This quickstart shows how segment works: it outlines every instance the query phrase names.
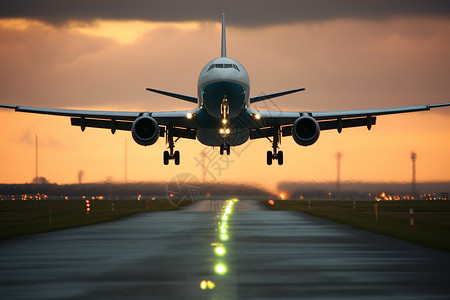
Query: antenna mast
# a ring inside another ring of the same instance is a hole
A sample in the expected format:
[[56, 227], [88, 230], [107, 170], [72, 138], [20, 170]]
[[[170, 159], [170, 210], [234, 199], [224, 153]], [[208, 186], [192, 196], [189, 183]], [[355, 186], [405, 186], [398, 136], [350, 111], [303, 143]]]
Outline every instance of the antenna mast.
[[124, 177], [125, 182], [127, 182], [127, 141], [125, 138], [125, 160]]
[[412, 191], [414, 195], [416, 192], [416, 160], [417, 156], [415, 152], [413, 152], [411, 153], [412, 165]]
[[36, 171], [35, 177], [37, 181], [38, 179], [38, 137], [36, 133], [35, 144], [36, 151], [35, 156], [36, 156], [35, 159], [35, 173]]

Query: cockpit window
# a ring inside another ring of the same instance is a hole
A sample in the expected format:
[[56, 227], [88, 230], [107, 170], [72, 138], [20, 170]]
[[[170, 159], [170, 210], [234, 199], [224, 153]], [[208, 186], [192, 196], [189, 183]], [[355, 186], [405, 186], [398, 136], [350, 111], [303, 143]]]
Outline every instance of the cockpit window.
[[233, 68], [238, 71], [240, 72], [240, 70], [237, 65], [233, 64], [213, 64], [208, 68], [207, 72], [215, 68]]

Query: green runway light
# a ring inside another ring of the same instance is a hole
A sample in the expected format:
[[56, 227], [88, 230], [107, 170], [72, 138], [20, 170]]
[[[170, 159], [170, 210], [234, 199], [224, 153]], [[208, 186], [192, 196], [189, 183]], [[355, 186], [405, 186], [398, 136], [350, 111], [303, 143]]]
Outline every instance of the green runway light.
[[228, 239], [228, 235], [224, 234], [223, 233], [220, 237], [221, 240], [223, 241], [227, 241]]
[[226, 273], [227, 271], [227, 267], [223, 264], [220, 263], [215, 266], [215, 272], [220, 275], [222, 275]]
[[226, 249], [223, 247], [219, 246], [215, 248], [215, 251], [216, 255], [220, 256], [224, 256], [226, 253]]
[[222, 218], [223, 221], [227, 221], [228, 219], [227, 215], [224, 215]]

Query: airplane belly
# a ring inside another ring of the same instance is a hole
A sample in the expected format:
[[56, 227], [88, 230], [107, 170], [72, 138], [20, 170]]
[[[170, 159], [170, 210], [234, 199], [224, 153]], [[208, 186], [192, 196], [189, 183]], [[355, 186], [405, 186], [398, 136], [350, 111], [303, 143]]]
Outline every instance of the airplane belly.
[[225, 137], [222, 136], [219, 131], [222, 126], [220, 119], [217, 119], [209, 115], [207, 112], [204, 111], [198, 115], [197, 139], [203, 144], [209, 146], [219, 146], [224, 143], [224, 138], [226, 143], [232, 146], [240, 145], [244, 143], [249, 139], [249, 135], [250, 131], [248, 127], [248, 118], [246, 115], [242, 114], [238, 117], [230, 120], [230, 123], [228, 127], [230, 130], [230, 134]]
[[225, 139], [219, 132], [219, 128], [207, 128], [197, 127], [197, 139], [203, 144], [209, 146], [219, 146], [224, 144], [224, 139], [226, 143], [232, 146], [237, 146], [242, 144], [246, 142], [249, 138], [249, 129], [244, 127], [235, 127], [231, 128], [231, 132]]

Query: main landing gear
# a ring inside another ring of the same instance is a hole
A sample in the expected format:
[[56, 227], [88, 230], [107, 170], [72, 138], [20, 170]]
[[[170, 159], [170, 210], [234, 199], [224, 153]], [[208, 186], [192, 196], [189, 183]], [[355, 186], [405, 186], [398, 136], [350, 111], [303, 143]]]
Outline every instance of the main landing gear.
[[164, 165], [168, 165], [170, 160], [174, 159], [175, 165], [179, 165], [180, 163], [180, 152], [178, 151], [174, 151], [174, 147], [175, 143], [178, 139], [174, 142], [172, 128], [167, 126], [166, 131], [166, 141], [169, 145], [169, 151], [164, 151], [163, 158]]
[[[274, 131], [273, 136], [273, 140], [271, 141], [272, 145], [273, 151], [267, 151], [267, 163], [268, 165], [272, 165], [272, 160], [276, 160], [278, 161], [278, 165], [282, 165], [283, 163], [283, 151], [278, 151], [278, 145], [280, 142], [281, 132], [279, 127], [274, 127], [273, 130]], [[269, 140], [270, 142], [270, 138], [268, 138]]]

